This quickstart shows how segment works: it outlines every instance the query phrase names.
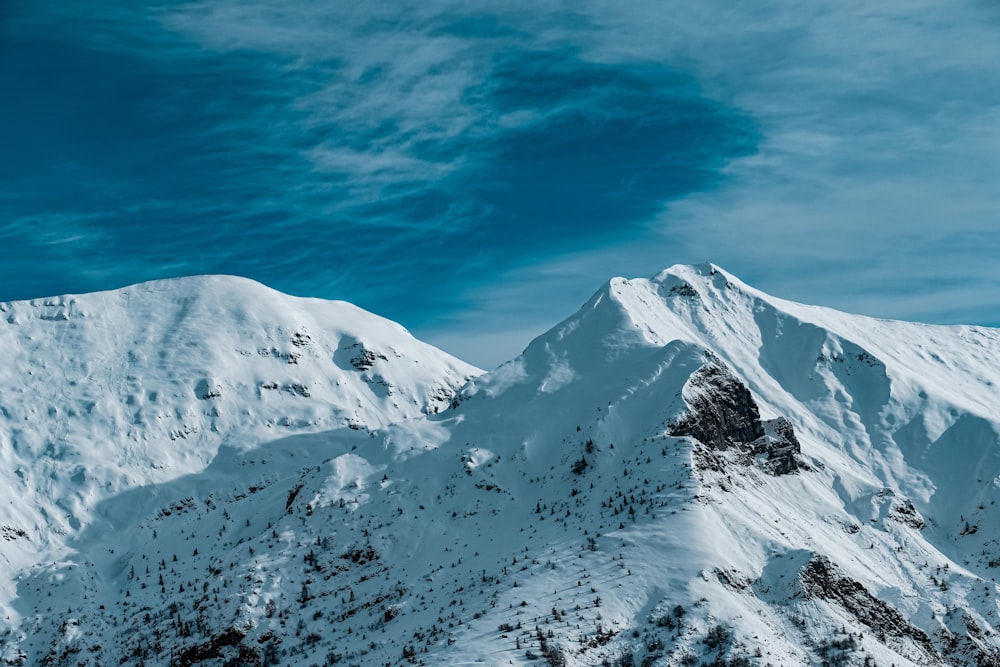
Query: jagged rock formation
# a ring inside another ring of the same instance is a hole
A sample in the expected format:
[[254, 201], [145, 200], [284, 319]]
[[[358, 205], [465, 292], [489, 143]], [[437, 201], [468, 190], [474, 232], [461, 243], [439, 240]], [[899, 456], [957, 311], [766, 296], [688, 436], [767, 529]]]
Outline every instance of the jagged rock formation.
[[910, 624], [898, 610], [873, 595], [859, 582], [838, 572], [828, 557], [817, 555], [810, 559], [800, 573], [800, 579], [803, 590], [807, 596], [829, 601], [839, 606], [878, 635], [881, 641], [898, 641], [898, 650], [914, 661], [929, 665], [939, 663], [941, 659], [933, 643], [926, 633]]
[[[782, 417], [766, 422], [761, 421], [758, 408], [748, 388], [727, 368], [714, 359], [692, 374], [685, 388], [689, 409], [671, 430], [671, 436], [693, 436], [710, 450], [724, 452], [732, 448], [743, 454], [746, 461], [758, 461], [762, 468], [775, 475], [789, 474], [799, 469], [797, 458], [801, 448], [790, 422]], [[706, 456], [700, 459], [704, 466], [720, 469], [719, 458]]]
[[673, 429], [672, 435], [679, 436], [689, 435], [714, 448], [724, 450], [731, 446], [753, 442], [764, 435], [758, 408], [751, 395], [749, 389], [726, 368], [718, 363], [708, 363], [692, 374], [688, 383], [691, 395], [688, 400], [690, 410]]
[[752, 443], [752, 454], [763, 459], [764, 467], [773, 474], [778, 475], [788, 474], [796, 471], [800, 468], [799, 457], [801, 446], [795, 434], [794, 429], [790, 421], [783, 417], [779, 417], [775, 419], [763, 422], [765, 436]]

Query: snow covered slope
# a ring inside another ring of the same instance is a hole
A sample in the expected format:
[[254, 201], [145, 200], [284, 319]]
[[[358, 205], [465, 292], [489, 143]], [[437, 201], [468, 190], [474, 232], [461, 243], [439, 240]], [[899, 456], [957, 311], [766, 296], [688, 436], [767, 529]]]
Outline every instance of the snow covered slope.
[[[9, 305], [4, 314], [32, 328], [12, 361], [0, 405], [36, 412], [7, 414], [2, 454], [9, 458], [11, 526], [3, 551], [16, 591], [9, 591], [3, 658], [10, 664], [281, 665], [513, 664], [584, 665], [1000, 664], [997, 525], [1000, 331], [971, 327], [938, 327], [870, 319], [771, 298], [712, 265], [672, 267], [650, 280], [612, 279], [574, 315], [531, 343], [521, 356], [484, 375], [412, 340], [397, 328], [345, 305], [293, 300], [243, 282], [207, 289], [203, 278], [132, 289], [173, 295], [122, 311], [119, 293], [76, 298], [76, 306]], [[107, 319], [64, 347], [48, 327], [71, 322], [75, 311]], [[185, 313], [192, 326], [170, 327], [189, 292], [210, 293]], [[95, 417], [57, 396], [91, 395]], [[17, 526], [59, 525], [59, 539]], [[184, 416], [153, 406], [169, 397]], [[178, 422], [198, 428], [171, 440]], [[71, 318], [51, 324], [38, 318], [55, 313]], [[230, 298], [254, 289], [255, 299]]]
[[216, 456], [220, 446], [245, 448], [289, 434], [344, 427], [372, 428], [446, 407], [456, 388], [479, 371], [411, 337], [402, 327], [345, 303], [288, 297], [247, 279], [213, 276], [146, 283], [113, 292], [0, 304], [0, 346], [5, 352], [0, 378], [0, 488], [6, 489], [7, 502], [0, 503], [1, 562], [7, 569], [23, 567], [41, 556], [59, 553], [63, 543], [92, 521], [94, 509], [102, 500], [139, 486], [160, 483], [203, 470]]

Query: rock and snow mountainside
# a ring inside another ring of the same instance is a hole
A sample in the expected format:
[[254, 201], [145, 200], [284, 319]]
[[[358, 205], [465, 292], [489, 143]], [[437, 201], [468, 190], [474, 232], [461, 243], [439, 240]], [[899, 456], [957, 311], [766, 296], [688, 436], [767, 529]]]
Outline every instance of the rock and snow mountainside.
[[999, 331], [875, 320], [771, 298], [713, 266], [674, 267], [649, 280], [611, 280], [577, 313], [531, 343], [522, 355], [485, 375], [415, 340], [398, 327], [344, 304], [291, 299], [244, 280], [205, 278], [154, 283], [112, 293], [3, 305], [0, 338], [8, 358], [0, 394], [0, 446], [8, 498], [0, 507], [3, 538], [2, 659], [13, 665], [698, 665], [1000, 665], [1000, 549], [996, 500], [1000, 494]]
[[[246, 449], [287, 435], [346, 427], [373, 428], [447, 407], [458, 387], [480, 371], [412, 338], [401, 326], [345, 303], [289, 297], [246, 279], [212, 276], [147, 283], [112, 292], [0, 304], [0, 346], [4, 351], [0, 397], [0, 488], [7, 489], [7, 502], [0, 503], [1, 563], [11, 573], [44, 558], [61, 557], [80, 531], [104, 518], [100, 504], [131, 489], [149, 487], [204, 470], [222, 448]], [[1, 578], [2, 605], [13, 597], [8, 577]]]

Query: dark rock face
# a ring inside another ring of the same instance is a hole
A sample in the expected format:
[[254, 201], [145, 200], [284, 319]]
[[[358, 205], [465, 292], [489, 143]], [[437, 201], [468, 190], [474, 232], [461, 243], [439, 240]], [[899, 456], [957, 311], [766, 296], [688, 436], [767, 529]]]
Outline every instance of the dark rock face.
[[903, 524], [915, 529], [920, 530], [924, 528], [926, 524], [923, 518], [910, 500], [895, 502], [889, 513], [889, 518]]
[[747, 387], [741, 382], [725, 367], [712, 363], [702, 367], [691, 376], [688, 382], [698, 389], [697, 395], [689, 402], [690, 410], [673, 429], [672, 435], [693, 437], [711, 447], [724, 450], [737, 443], [751, 442], [765, 435], [760, 419], [759, 411]]
[[859, 582], [839, 572], [834, 564], [825, 556], [815, 554], [800, 571], [800, 583], [806, 596], [825, 600], [841, 607], [862, 623], [869, 626], [883, 644], [902, 648], [909, 644], [922, 654], [911, 658], [920, 664], [959, 664], [995, 667], [1000, 665], [1000, 653], [985, 640], [983, 629], [972, 617], [964, 613], [949, 612], [944, 619], [944, 626], [937, 629], [932, 636], [914, 625], [897, 609], [876, 597]]
[[353, 367], [360, 371], [364, 371], [373, 367], [378, 360], [387, 361], [387, 356], [381, 353], [370, 350], [360, 344], [355, 344], [353, 348], [360, 348], [357, 354], [351, 358], [350, 362]]
[[754, 443], [753, 455], [764, 458], [766, 468], [773, 474], [778, 475], [789, 474], [799, 469], [797, 456], [801, 451], [801, 447], [796, 437], [791, 423], [783, 417], [779, 417], [764, 423], [764, 429], [768, 437], [759, 440]]
[[826, 600], [840, 606], [879, 635], [899, 639], [909, 639], [926, 654], [927, 662], [938, 662], [940, 657], [929, 636], [922, 630], [911, 625], [899, 611], [871, 594], [861, 583], [839, 573], [828, 558], [816, 555], [810, 560], [800, 573], [802, 587], [807, 596]]
[[[207, 642], [189, 647], [181, 652], [174, 662], [175, 667], [190, 667], [205, 661], [216, 659], [224, 656], [224, 648], [238, 646], [247, 633], [244, 629], [234, 627], [214, 636]], [[259, 665], [256, 653], [241, 646], [240, 657], [242, 661], [238, 664]]]
[[669, 292], [669, 296], [677, 296], [689, 298], [696, 298], [699, 296], [697, 291], [687, 282], [683, 282], [672, 287]]
[[776, 475], [788, 474], [798, 470], [797, 454], [802, 450], [790, 422], [782, 417], [766, 422], [761, 421], [758, 408], [748, 388], [728, 368], [713, 360], [696, 371], [687, 382], [692, 390], [688, 400], [689, 410], [670, 431], [672, 436], [688, 436], [696, 439], [711, 450], [725, 451], [735, 447], [750, 459], [756, 459], [767, 472]]

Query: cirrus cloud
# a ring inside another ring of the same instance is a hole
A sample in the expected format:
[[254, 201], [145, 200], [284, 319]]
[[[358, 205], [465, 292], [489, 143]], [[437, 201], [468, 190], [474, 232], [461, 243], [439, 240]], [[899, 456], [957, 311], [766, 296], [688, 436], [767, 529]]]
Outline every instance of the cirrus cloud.
[[[889, 316], [987, 321], [999, 291], [991, 249], [999, 210], [990, 175], [999, 173], [1000, 45], [996, 6], [975, 1], [812, 4], [776, 0], [740, 5], [724, 2], [506, 2], [486, 8], [448, 1], [359, 4], [220, 0], [129, 4], [66, 0], [16, 5], [5, 15], [0, 81], [20, 102], [0, 110], [8, 138], [1, 164], [0, 234], [22, 249], [23, 262], [3, 275], [9, 298], [113, 286], [147, 278], [203, 272], [240, 273], [294, 293], [345, 298], [395, 318], [439, 342], [474, 341], [462, 350], [475, 362], [490, 366], [523, 347], [525, 332], [542, 330], [612, 274], [649, 275], [674, 262], [712, 259], [764, 289], [793, 298]], [[31, 220], [47, 220], [43, 236], [25, 231]]]

